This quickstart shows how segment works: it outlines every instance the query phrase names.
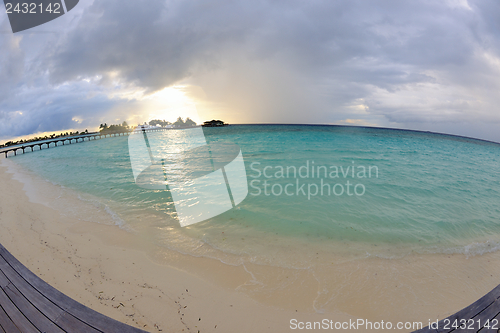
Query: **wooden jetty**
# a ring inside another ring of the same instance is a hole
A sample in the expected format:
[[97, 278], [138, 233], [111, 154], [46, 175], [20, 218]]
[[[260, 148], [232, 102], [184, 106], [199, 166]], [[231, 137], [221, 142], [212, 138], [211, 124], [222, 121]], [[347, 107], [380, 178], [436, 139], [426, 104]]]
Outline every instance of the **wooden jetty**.
[[105, 316], [79, 303], [58, 291], [46, 283], [29, 270], [15, 258], [0, 244], [0, 333], [33, 333], [37, 332], [58, 333], [66, 332], [73, 333], [87, 332], [92, 333], [140, 333], [145, 331], [125, 324]]
[[[92, 333], [142, 333], [147, 332], [127, 325], [105, 316], [79, 303], [60, 292], [46, 283], [25, 267], [0, 244], [0, 333], [33, 333], [48, 332], [60, 333], [64, 332], [73, 333], [87, 332]], [[450, 316], [438, 322], [437, 327], [425, 327], [412, 333], [452, 333], [473, 332], [485, 333], [500, 332], [500, 284], [490, 292], [469, 306]]]
[[61, 137], [39, 141], [31, 142], [24, 144], [11, 147], [7, 147], [0, 150], [0, 154], [4, 153], [6, 158], [10, 155], [7, 154], [12, 151], [14, 156], [15, 156], [22, 150], [23, 155], [27, 150], [33, 152], [35, 147], [39, 147], [38, 150], [50, 148], [52, 143], [52, 147], [59, 146], [61, 142], [64, 146], [67, 142], [68, 144], [79, 143], [86, 141], [102, 139], [102, 138], [122, 136], [127, 136], [133, 134], [142, 133], [143, 131], [148, 132], [154, 132], [166, 130], [170, 128], [156, 128], [152, 129], [145, 129], [141, 131], [134, 131], [111, 133], [102, 134], [98, 133], [91, 133], [82, 135], [67, 137]]
[[[105, 316], [77, 302], [50, 286], [25, 267], [0, 244], [0, 333], [33, 333], [48, 332], [60, 333], [64, 332], [75, 333], [85, 332], [94, 333], [140, 333], [144, 331], [125, 324]], [[490, 292], [469, 306], [443, 320], [439, 321], [437, 327], [425, 327], [413, 333], [452, 333], [473, 332], [486, 333], [499, 332], [500, 324], [500, 284]]]
[[499, 285], [493, 289], [493, 290], [469, 306], [446, 318], [438, 322], [437, 327], [425, 327], [412, 333], [446, 333], [450, 332], [457, 333], [468, 332], [491, 333], [500, 331], [500, 285]]

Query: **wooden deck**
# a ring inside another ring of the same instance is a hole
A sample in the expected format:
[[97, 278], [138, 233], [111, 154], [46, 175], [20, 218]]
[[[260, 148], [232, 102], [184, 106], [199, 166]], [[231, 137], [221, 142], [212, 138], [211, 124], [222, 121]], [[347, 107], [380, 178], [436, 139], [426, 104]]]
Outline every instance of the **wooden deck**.
[[424, 327], [423, 329], [413, 332], [416, 333], [437, 333], [454, 332], [452, 333], [473, 332], [488, 333], [499, 332], [500, 324], [500, 285], [499, 285], [493, 289], [493, 290], [469, 306], [446, 318], [438, 322], [438, 327], [434, 328]]
[[29, 270], [16, 259], [0, 244], [0, 333], [13, 333], [20, 332], [24, 333], [39, 332], [55, 333], [68, 332], [75, 333], [84, 332], [95, 333], [99, 332], [126, 333], [139, 333], [144, 331], [125, 324], [105, 316], [79, 303], [58, 291], [46, 283]]
[[[30, 333], [35, 332], [60, 333], [64, 332], [77, 333], [83, 332], [94, 333], [135, 333], [146, 332], [105, 316], [79, 303], [58, 291], [46, 283], [25, 267], [0, 244], [0, 333]], [[437, 328], [425, 327], [413, 333], [448, 333], [476, 332], [485, 333], [500, 332], [500, 284], [490, 292], [469, 306], [450, 316], [440, 321]]]

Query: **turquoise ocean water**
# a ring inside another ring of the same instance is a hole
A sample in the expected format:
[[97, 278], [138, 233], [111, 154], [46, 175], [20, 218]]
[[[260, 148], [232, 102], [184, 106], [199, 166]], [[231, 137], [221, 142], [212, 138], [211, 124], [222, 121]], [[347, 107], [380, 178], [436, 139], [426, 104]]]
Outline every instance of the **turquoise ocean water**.
[[[400, 257], [413, 253], [461, 253], [476, 255], [500, 249], [500, 145], [482, 141], [437, 134], [397, 130], [331, 126], [284, 125], [236, 125], [222, 128], [203, 128], [207, 142], [234, 143], [240, 146], [245, 163], [249, 188], [248, 197], [235, 208], [209, 220], [183, 228], [179, 226], [171, 196], [167, 191], [142, 189], [134, 183], [126, 137], [117, 137], [48, 149], [18, 156], [11, 160], [58, 186], [74, 190], [82, 201], [100, 202], [103, 214], [110, 214], [123, 227], [138, 234], [159, 249], [166, 248], [194, 255], [214, 257], [229, 263], [246, 261], [304, 268], [319, 250], [351, 257], [373, 255], [387, 258]], [[172, 131], [154, 132], [158, 139], [171, 135]]]

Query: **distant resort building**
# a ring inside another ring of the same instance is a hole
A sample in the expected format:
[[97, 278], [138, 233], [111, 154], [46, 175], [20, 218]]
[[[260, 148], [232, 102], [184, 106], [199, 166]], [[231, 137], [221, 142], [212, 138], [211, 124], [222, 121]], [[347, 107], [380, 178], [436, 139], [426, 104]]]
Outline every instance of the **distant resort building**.
[[224, 121], [218, 120], [213, 120], [209, 121], [205, 121], [202, 125], [204, 127], [217, 127], [226, 126], [229, 124], [222, 122]]
[[140, 124], [139, 123], [135, 129], [135, 131], [147, 130], [152, 128], [155, 127], [156, 129], [156, 126], [152, 126], [148, 125], [145, 121], [143, 125]]
[[154, 125], [150, 125], [145, 122], [143, 123], [145, 124], [138, 124], [134, 131], [138, 131], [155, 129], [164, 128], [174, 128], [174, 126], [170, 124], [164, 126], [158, 125], [160, 124]]

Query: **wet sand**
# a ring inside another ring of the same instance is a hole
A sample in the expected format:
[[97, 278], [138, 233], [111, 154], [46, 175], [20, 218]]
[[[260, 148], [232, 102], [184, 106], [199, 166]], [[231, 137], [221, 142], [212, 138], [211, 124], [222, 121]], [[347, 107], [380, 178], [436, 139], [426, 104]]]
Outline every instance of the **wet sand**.
[[[74, 299], [110, 317], [149, 331], [178, 332], [184, 331], [203, 332], [290, 332], [290, 319], [306, 322], [321, 321], [325, 319], [343, 322], [360, 318], [373, 321], [421, 321], [425, 324], [430, 320], [442, 319], [468, 305], [500, 283], [500, 255], [498, 251], [478, 256], [469, 257], [459, 254], [410, 255], [399, 259], [387, 259], [371, 257], [361, 260], [351, 260], [341, 257], [319, 255], [313, 269], [291, 269], [252, 264], [231, 266], [214, 259], [195, 257], [164, 249], [159, 250], [149, 246], [139, 235], [122, 229], [112, 223], [96, 223], [44, 205], [43, 200], [51, 201], [60, 199], [49, 194], [52, 184], [34, 181], [30, 184], [13, 179], [14, 174], [9, 172], [19, 167], [9, 160], [0, 159], [0, 242], [25, 265], [48, 283]], [[35, 200], [28, 195], [35, 190], [48, 195]], [[97, 216], [99, 212], [91, 212], [95, 207], [88, 205], [88, 216]]]

